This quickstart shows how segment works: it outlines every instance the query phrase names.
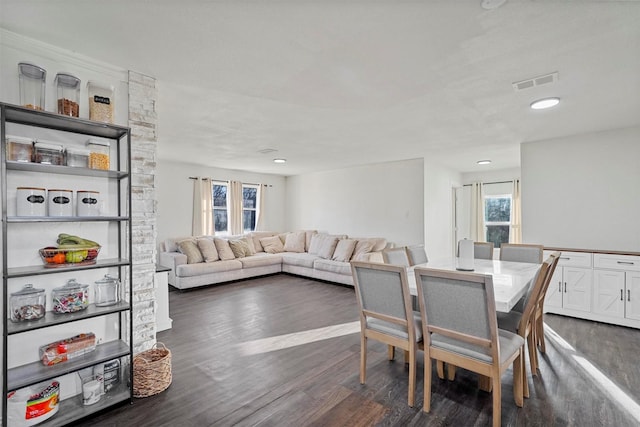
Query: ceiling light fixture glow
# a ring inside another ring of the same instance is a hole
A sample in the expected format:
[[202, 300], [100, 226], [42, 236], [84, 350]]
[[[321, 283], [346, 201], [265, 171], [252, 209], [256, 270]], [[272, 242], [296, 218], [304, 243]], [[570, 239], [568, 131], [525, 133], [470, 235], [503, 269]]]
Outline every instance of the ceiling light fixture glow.
[[286, 163], [286, 159], [282, 158], [277, 158], [273, 159], [274, 164], [275, 163], [279, 163], [281, 164]]
[[560, 100], [561, 99], [556, 97], [552, 97], [550, 98], [546, 98], [535, 101], [530, 105], [531, 108], [536, 110], [550, 108], [555, 106], [559, 104]]
[[477, 164], [480, 165], [484, 165], [491, 164], [491, 160], [485, 159], [487, 160], [481, 160], [477, 161]]

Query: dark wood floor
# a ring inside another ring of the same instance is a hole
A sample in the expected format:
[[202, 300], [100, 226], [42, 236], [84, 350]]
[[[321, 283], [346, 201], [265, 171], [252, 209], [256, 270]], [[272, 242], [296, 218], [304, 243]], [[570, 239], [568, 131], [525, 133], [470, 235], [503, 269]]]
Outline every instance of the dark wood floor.
[[[89, 426], [417, 426], [490, 426], [492, 413], [490, 394], [478, 390], [476, 376], [460, 370], [454, 382], [434, 379], [431, 414], [422, 412], [423, 386], [423, 362], [419, 360], [415, 408], [407, 406], [407, 368], [399, 353], [393, 363], [386, 360], [386, 346], [370, 341], [366, 385], [359, 384], [359, 333], [354, 333], [264, 353], [246, 353], [253, 345], [241, 343], [357, 321], [357, 307], [353, 289], [282, 274], [183, 292], [170, 291], [170, 313], [174, 328], [159, 333], [157, 338], [172, 350], [173, 384], [162, 393], [113, 410], [78, 425]], [[547, 353], [540, 360], [540, 374], [532, 380], [530, 372], [531, 397], [518, 409], [513, 402], [511, 370], [502, 379], [502, 422], [506, 426], [640, 426], [640, 362], [640, 331], [631, 329], [547, 314], [546, 321], [551, 330], [547, 340]]]

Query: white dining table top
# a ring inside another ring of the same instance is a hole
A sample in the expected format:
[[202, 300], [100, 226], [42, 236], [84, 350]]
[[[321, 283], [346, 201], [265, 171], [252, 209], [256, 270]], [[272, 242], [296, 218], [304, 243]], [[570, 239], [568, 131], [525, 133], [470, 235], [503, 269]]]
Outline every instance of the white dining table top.
[[[493, 279], [494, 294], [496, 311], [503, 312], [509, 312], [526, 292], [528, 285], [534, 278], [541, 264], [495, 260], [475, 259], [472, 272], [482, 274], [490, 274]], [[424, 264], [419, 264], [409, 268], [408, 273], [408, 279], [410, 290], [412, 295], [417, 295], [417, 290], [414, 269], [416, 267], [424, 267], [444, 270], [457, 271], [458, 259], [454, 257], [434, 259]]]

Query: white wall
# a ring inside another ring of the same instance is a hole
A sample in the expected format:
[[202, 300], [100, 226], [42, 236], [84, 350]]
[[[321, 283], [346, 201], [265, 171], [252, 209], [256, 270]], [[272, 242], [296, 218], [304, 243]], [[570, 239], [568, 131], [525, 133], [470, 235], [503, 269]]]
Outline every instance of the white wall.
[[640, 251], [640, 127], [623, 129], [522, 144], [521, 151], [523, 227], [523, 240], [536, 241], [548, 246], [590, 249]]
[[198, 176], [211, 178], [222, 181], [235, 180], [250, 183], [271, 185], [265, 189], [265, 230], [282, 231], [287, 230], [283, 213], [285, 204], [285, 177], [274, 175], [258, 174], [218, 168], [208, 168], [203, 166], [162, 160], [158, 160], [156, 177], [157, 207], [158, 214], [157, 221], [158, 237], [156, 242], [161, 243], [168, 237], [185, 236], [191, 235], [193, 195], [193, 181], [189, 177]]
[[339, 234], [343, 233], [352, 236], [370, 237], [381, 236], [398, 245], [423, 243], [424, 235], [424, 217], [423, 158], [403, 161], [383, 163], [295, 176], [287, 178], [286, 214], [288, 229], [312, 229]]
[[425, 246], [428, 256], [433, 259], [453, 255], [454, 240], [453, 229], [454, 224], [453, 207], [454, 188], [461, 186], [461, 177], [459, 173], [436, 163], [425, 160], [424, 171], [424, 183], [425, 239]]

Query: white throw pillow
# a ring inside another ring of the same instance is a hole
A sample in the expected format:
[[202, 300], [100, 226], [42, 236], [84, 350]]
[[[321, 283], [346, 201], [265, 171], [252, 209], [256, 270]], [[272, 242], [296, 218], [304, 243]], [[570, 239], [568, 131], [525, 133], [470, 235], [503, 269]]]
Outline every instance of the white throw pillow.
[[205, 262], [213, 262], [219, 260], [219, 256], [213, 240], [214, 239], [208, 238], [197, 238], [197, 245], [203, 257]]
[[331, 259], [337, 261], [347, 262], [350, 260], [355, 248], [357, 241], [352, 239], [342, 239], [338, 241], [332, 257]]
[[325, 259], [331, 259], [337, 245], [339, 239], [336, 237], [327, 235], [323, 240], [322, 244], [318, 253], [318, 256]]
[[214, 243], [216, 247], [220, 260], [232, 260], [236, 258], [230, 246], [228, 240], [219, 238], [214, 238]]
[[366, 254], [370, 253], [374, 247], [375, 243], [372, 239], [363, 239], [362, 240], [358, 240], [353, 253], [352, 260], [357, 261], [368, 261]]
[[326, 237], [326, 234], [313, 234], [311, 237], [309, 246], [308, 251], [308, 253], [314, 255], [318, 255], [323, 241], [325, 235]]
[[178, 242], [178, 247], [179, 251], [187, 256], [187, 263], [190, 264], [199, 263], [203, 262], [203, 258], [201, 253], [196, 243], [195, 239], [186, 239]]
[[305, 232], [293, 232], [287, 234], [284, 245], [284, 252], [293, 252], [300, 253], [305, 252]]
[[279, 236], [271, 236], [273, 237], [268, 237], [260, 239], [260, 242], [263, 247], [265, 252], [273, 254], [274, 253], [279, 253], [284, 252], [284, 247], [281, 240]]

